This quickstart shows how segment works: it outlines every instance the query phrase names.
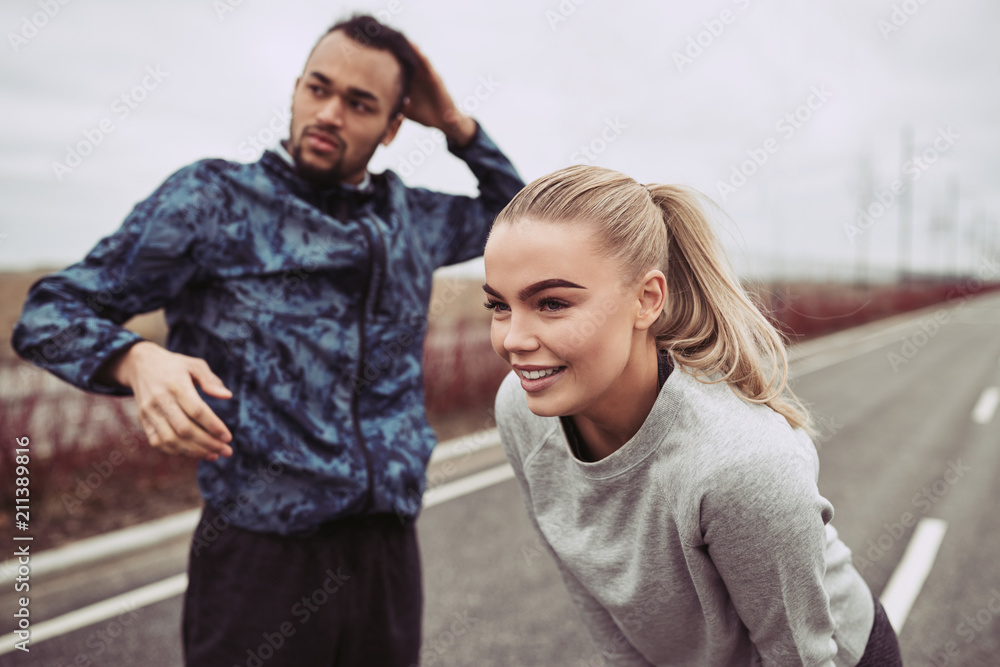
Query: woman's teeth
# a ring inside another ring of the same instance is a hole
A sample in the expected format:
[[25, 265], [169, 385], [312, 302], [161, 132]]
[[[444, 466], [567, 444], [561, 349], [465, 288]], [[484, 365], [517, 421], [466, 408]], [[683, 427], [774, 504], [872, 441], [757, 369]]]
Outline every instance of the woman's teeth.
[[550, 369], [537, 371], [520, 371], [523, 378], [531, 380], [535, 380], [555, 373], [559, 371], [559, 368], [554, 368]]

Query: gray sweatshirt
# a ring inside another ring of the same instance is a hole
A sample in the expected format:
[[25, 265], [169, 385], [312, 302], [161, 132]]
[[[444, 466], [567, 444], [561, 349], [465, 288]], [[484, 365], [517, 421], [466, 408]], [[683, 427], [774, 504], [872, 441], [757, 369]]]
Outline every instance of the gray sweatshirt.
[[857, 665], [873, 625], [873, 597], [851, 562], [851, 554], [830, 524], [834, 508], [817, 490], [818, 455], [810, 438], [768, 407], [741, 400], [726, 383], [705, 384], [677, 366], [661, 388], [653, 408], [637, 433], [621, 448], [598, 462], [584, 462], [573, 456], [559, 419], [531, 414], [518, 378], [513, 373], [504, 380], [496, 400], [496, 416], [502, 441], [518, 481], [528, 514], [556, 561], [569, 592], [595, 642], [594, 664], [625, 665], [732, 666]]

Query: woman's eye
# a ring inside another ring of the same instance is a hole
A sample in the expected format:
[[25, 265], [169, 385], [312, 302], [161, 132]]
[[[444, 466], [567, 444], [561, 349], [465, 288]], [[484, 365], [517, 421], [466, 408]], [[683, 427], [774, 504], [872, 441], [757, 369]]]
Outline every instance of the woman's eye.
[[539, 304], [540, 309], [544, 311], [553, 312], [567, 308], [569, 304], [557, 299], [543, 299]]
[[499, 301], [488, 299], [484, 305], [484, 307], [495, 312], [504, 312], [508, 309], [507, 305]]

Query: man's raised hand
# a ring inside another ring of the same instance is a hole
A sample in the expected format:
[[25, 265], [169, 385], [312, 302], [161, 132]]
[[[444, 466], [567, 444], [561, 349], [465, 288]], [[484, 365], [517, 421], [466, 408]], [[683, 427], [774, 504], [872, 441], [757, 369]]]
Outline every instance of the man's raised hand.
[[476, 122], [457, 107], [447, 90], [439, 74], [434, 69], [425, 55], [414, 45], [418, 61], [416, 70], [409, 97], [404, 107], [403, 112], [407, 118], [424, 125], [442, 130], [449, 139], [458, 146], [465, 146], [471, 141], [476, 131]]

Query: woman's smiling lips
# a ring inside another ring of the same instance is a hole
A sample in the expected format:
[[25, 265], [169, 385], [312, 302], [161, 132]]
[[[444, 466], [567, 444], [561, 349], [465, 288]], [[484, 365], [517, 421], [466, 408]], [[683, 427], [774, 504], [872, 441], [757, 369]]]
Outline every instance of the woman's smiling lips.
[[547, 388], [558, 381], [567, 366], [551, 366], [523, 365], [515, 364], [511, 366], [515, 369], [520, 379], [522, 387], [525, 391], [532, 392], [540, 391]]

